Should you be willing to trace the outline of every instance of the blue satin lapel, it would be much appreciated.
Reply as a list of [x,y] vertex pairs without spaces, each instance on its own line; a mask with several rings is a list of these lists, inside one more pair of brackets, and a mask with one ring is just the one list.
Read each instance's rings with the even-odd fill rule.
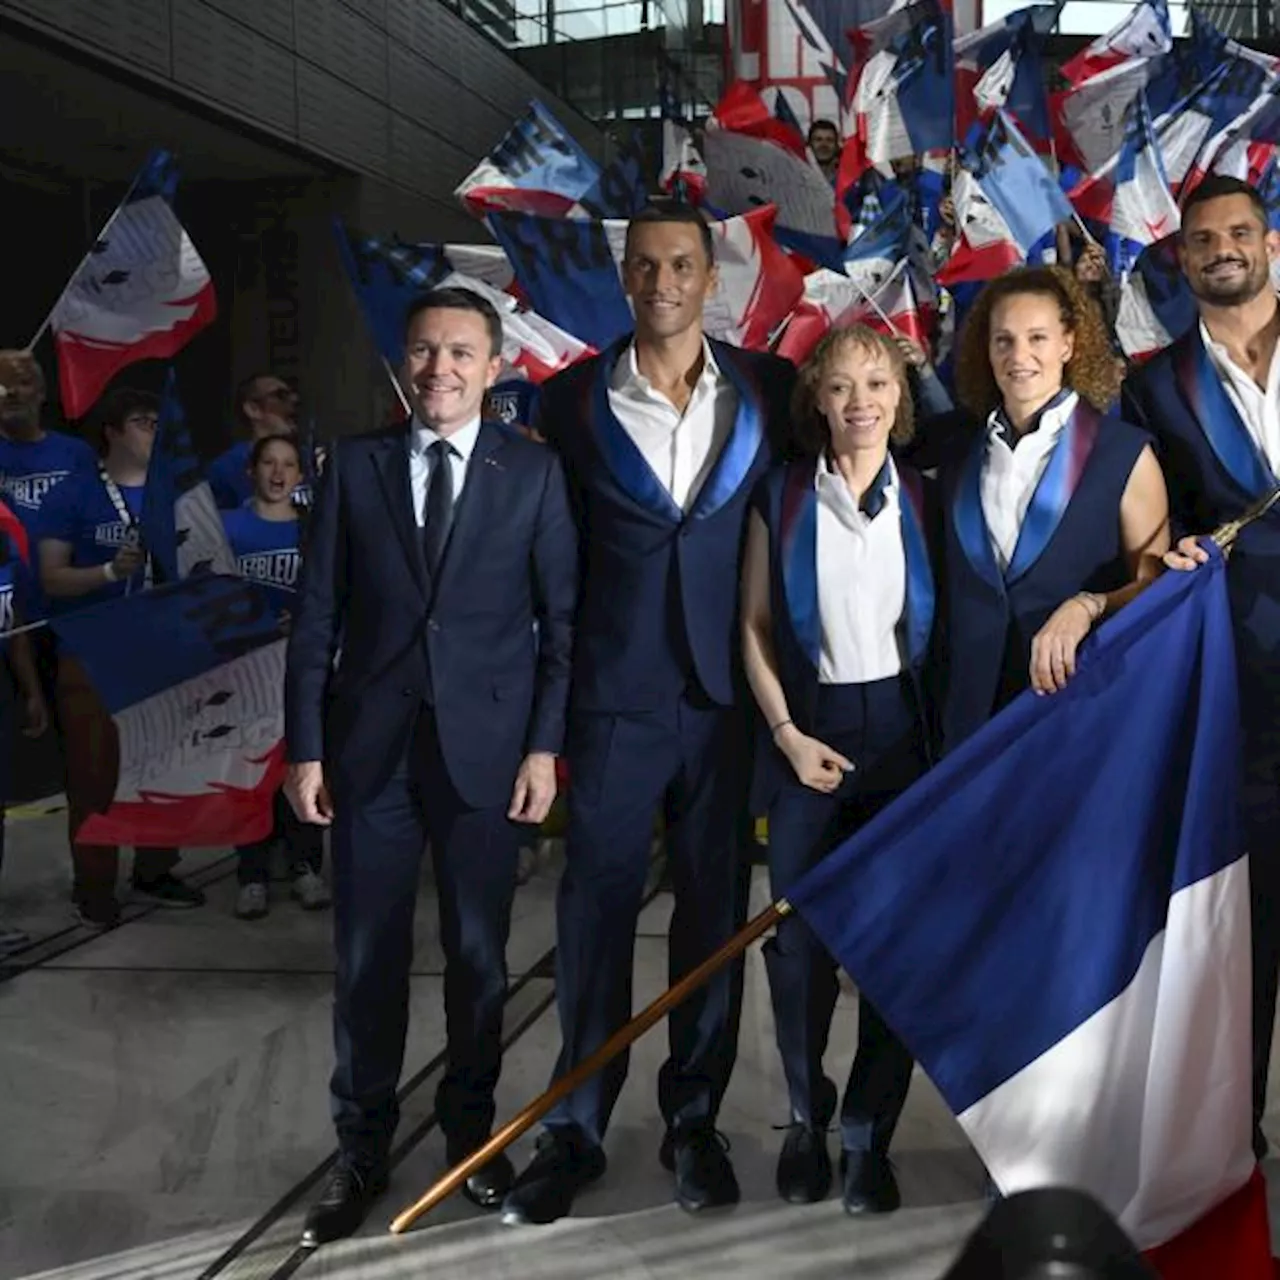
[[683,512],[660,481],[612,410],[608,397],[610,379],[617,361],[626,350],[626,340],[610,347],[598,360],[588,387],[587,411],[595,439],[610,473],[624,492],[643,508],[662,518],[678,523],[683,520]]
[[1097,440],[1102,417],[1093,406],[1079,398],[1075,408],[1055,445],[1026,512],[1006,575],[1007,582],[1015,581],[1029,570],[1043,553],[1056,531],[1077,488]]
[[1174,356],[1175,375],[1181,391],[1215,455],[1236,484],[1252,499],[1263,498],[1276,487],[1276,479],[1227,392],[1199,333],[1194,333],[1178,346]]
[[759,452],[764,435],[764,412],[761,394],[755,380],[740,367],[731,351],[720,344],[714,344],[714,355],[721,371],[735,387],[738,397],[738,405],[732,432],[694,504],[691,515],[695,519],[704,519],[714,514],[736,494],[749,474]]
[[900,490],[903,496],[900,506],[906,569],[906,606],[900,627],[904,636],[906,658],[910,666],[917,667],[926,655],[933,626],[936,603],[936,594],[925,529],[923,481],[918,473],[908,467],[898,468]]
[[954,495],[952,518],[961,548],[974,571],[993,588],[1003,593],[1004,581],[996,560],[985,518],[982,510],[980,480],[987,447],[987,436],[985,430],[976,439],[964,463]]
[[784,476],[781,499],[779,549],[784,591],[792,628],[801,649],[814,667],[818,667],[821,650],[821,626],[818,601],[817,574],[817,497],[814,480],[814,462],[799,460],[790,464]]

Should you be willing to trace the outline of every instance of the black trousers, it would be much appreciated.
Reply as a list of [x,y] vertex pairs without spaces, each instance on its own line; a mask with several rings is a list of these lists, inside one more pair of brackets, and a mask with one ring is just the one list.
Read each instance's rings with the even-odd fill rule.
[[[833,795],[811,790],[793,777],[782,787],[769,810],[769,864],[773,899],[782,898],[796,881],[922,775],[927,764],[908,684],[901,677],[862,684],[821,686],[814,736],[852,760],[857,767]],[[824,1074],[823,1061],[838,994],[837,964],[798,914],[785,917],[764,949],[774,1012],[777,1041],[787,1080],[792,1120],[824,1127],[835,1117],[836,1085]],[[843,1149],[886,1153],[906,1100],[913,1066],[911,1056],[865,996],[859,1004],[858,1045],[839,1114]]]
[[[745,760],[746,729],[739,711],[712,705],[689,695],[664,711],[645,715],[578,715],[570,725],[566,864],[557,904],[557,995],[563,1046],[554,1072],[557,1079],[596,1050],[631,1017],[635,933],[648,870],[655,814],[665,812],[669,879],[676,903],[669,928],[668,977],[673,984],[727,941],[744,920],[749,866],[743,846],[747,783]],[[669,1015],[669,1056],[658,1077],[659,1107],[669,1129],[713,1125],[735,1060],[742,991],[742,968],[739,962],[726,967]],[[630,1055],[623,1053],[558,1105],[545,1121],[550,1128],[576,1129],[586,1143],[600,1145],[627,1072]]]
[[352,1162],[367,1168],[386,1159],[399,1115],[396,1091],[402,1067],[409,1010],[414,916],[424,846],[431,842],[445,963],[446,1069],[435,1099],[442,1130],[453,1149],[474,1147],[489,1133],[494,1117],[493,1095],[501,1067],[501,1029],[507,985],[506,949],[516,880],[520,829],[506,818],[506,808],[474,809],[464,804],[451,783],[441,753],[434,716],[425,706],[401,760],[380,792],[362,804],[344,804],[338,795],[331,843],[337,961],[334,1014],[336,1062],[331,1082],[332,1107],[341,1148]]
[[296,872],[304,867],[318,873],[323,864],[323,827],[301,822],[280,790],[273,800],[273,830],[262,840],[238,847],[237,879],[239,884],[267,883],[269,876],[269,856],[275,842],[280,839],[285,843],[291,868]]

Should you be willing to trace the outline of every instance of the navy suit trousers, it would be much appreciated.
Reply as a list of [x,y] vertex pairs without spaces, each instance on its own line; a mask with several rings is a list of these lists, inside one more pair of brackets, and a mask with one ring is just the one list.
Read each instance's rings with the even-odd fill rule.
[[[793,884],[918,778],[927,765],[907,680],[893,678],[859,685],[820,686],[814,736],[850,759],[855,767],[835,793],[828,794],[803,786],[795,776],[781,788],[769,812],[769,862],[772,898],[785,897]],[[837,964],[798,914],[785,917],[764,949],[774,1011],[776,1035],[789,1091],[792,1119],[825,1128],[834,1117],[837,1090],[822,1068],[838,993]],[[913,1065],[911,1055],[865,997],[859,1003],[858,1047],[845,1091],[840,1120],[843,1149],[886,1153],[907,1097]]]
[[494,1116],[493,1095],[501,1067],[501,1028],[507,985],[506,950],[517,871],[520,828],[507,819],[505,808],[473,809],[464,805],[449,779],[440,751],[434,718],[425,706],[402,756],[385,785],[365,803],[347,806],[337,799],[332,845],[337,965],[334,1016],[336,1060],[330,1095],[341,1148],[353,1163],[367,1168],[385,1161],[399,1114],[396,1090],[402,1067],[409,1012],[414,916],[424,846],[431,843],[445,963],[446,1069],[435,1100],[441,1127],[450,1143],[472,1148],[488,1135]]
[[[568,741],[569,785],[566,868],[560,884],[557,918],[557,990],[562,1036],[556,1079],[594,1052],[631,1017],[636,926],[648,872],[655,815],[665,815],[668,868],[675,900],[668,945],[669,982],[674,983],[718,949],[744,922],[749,865],[743,847],[747,783],[747,734],[741,710],[709,705],[686,695],[663,713],[625,715],[581,714],[571,717]],[[742,970],[739,962],[729,966],[669,1015],[669,1057],[659,1075],[659,1105],[669,1129],[713,1124],[735,1060],[742,991]],[[548,1128],[577,1128],[583,1141],[600,1145],[627,1072],[629,1055],[622,1054],[562,1102],[547,1119]]]

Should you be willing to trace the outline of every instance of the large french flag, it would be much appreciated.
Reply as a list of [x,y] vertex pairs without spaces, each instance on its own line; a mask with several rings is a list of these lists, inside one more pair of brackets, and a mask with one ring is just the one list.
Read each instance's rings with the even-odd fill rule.
[[265,837],[272,827],[272,800],[285,776],[282,700],[285,646],[267,599],[259,588],[238,578],[201,573],[169,586],[111,600],[52,620],[63,652],[81,664],[119,738],[119,770],[113,797],[104,809],[86,819],[76,838],[88,843],[160,847],[216,847],[248,843]]
[[1251,1147],[1251,991],[1248,865],[1237,826],[1239,708],[1224,562],[1217,554],[1196,574],[1167,574],[1105,627],[1083,651],[1077,676],[1055,697],[1022,696],[805,878],[788,898],[896,1030],[948,1102],[1002,1192],[1066,1185],[1093,1193],[1167,1278],[1272,1278],[1265,1200]]
[[127,195],[68,284],[50,318],[58,356],[62,406],[67,418],[82,418],[121,369],[141,359],[170,359],[217,316],[216,297],[211,275],[171,206],[179,177],[172,155],[159,149],[149,156]]
[[1071,85],[1079,85],[1126,61],[1146,59],[1169,53],[1174,46],[1167,0],[1141,0],[1118,24],[1104,35],[1099,37],[1062,65],[1061,73]]

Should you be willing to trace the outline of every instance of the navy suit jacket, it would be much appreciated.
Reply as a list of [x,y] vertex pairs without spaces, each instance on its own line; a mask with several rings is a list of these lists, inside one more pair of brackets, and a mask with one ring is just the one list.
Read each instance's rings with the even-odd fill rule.
[[766,353],[751,353],[711,339],[714,360],[739,391],[739,413],[732,433],[688,514],[681,513],[619,424],[611,428],[602,421],[601,401],[608,374],[630,339],[623,340],[600,355],[580,363],[543,384],[538,411],[538,430],[564,459],[582,547],[583,581],[575,649],[573,703],[575,710],[611,714],[644,713],[667,707],[693,683],[715,704],[731,707],[742,697],[738,612],[740,561],[749,500],[757,482],[784,446],[795,371],[788,361]]
[[552,451],[496,423],[484,422],[458,500],[449,541],[435,581],[427,570],[411,496],[408,429],[398,426],[340,440],[330,453],[309,525],[298,605],[289,640],[285,698],[287,751],[292,762],[323,760],[336,799],[358,803],[378,792],[401,756],[422,703],[430,690],[445,764],[454,788],[474,808],[507,805],[520,761],[527,752],[562,752],[577,585],[576,538],[560,463]]

